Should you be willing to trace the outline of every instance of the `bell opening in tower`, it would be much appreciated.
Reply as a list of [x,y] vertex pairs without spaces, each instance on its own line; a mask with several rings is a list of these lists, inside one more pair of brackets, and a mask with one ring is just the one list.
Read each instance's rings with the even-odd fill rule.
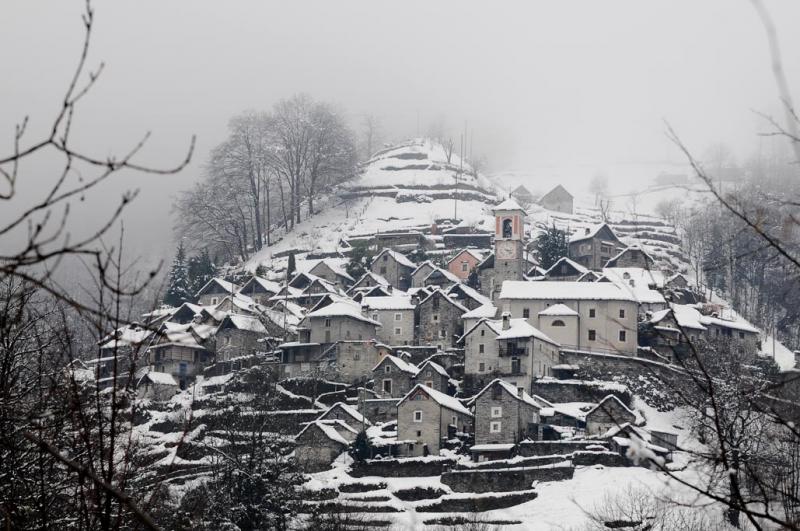
[[502,227],[502,238],[512,238],[512,218],[508,218],[503,220]]

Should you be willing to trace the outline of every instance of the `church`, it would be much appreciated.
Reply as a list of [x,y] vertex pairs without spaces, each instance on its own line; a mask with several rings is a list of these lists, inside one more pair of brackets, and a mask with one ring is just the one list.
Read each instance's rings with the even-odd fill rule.
[[526,267],[524,237],[525,211],[513,198],[509,198],[492,208],[495,218],[494,251],[478,265],[477,270],[482,292],[495,301],[505,280],[523,280]]

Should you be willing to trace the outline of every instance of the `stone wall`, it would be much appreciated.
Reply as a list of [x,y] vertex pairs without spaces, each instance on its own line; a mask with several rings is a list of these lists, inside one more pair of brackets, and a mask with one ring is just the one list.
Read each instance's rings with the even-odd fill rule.
[[489,461],[474,463],[460,463],[455,466],[454,470],[475,470],[498,469],[521,468],[527,468],[553,464],[562,462],[566,459],[560,455],[553,455],[549,456],[537,456],[524,458],[514,457],[516,458]]
[[363,409],[359,406],[359,410],[364,412],[365,416],[373,423],[384,422],[389,422],[397,419],[397,403],[400,399],[367,399],[364,404]]
[[[463,324],[460,316],[465,312],[447,300],[443,294],[437,292],[419,305],[419,312],[418,343],[428,345],[440,345],[444,348],[455,346],[456,338],[463,334]],[[433,307],[438,299],[438,308]]]
[[522,492],[503,495],[471,497],[472,498],[446,498],[430,504],[420,505],[416,507],[416,512],[464,512],[468,513],[489,511],[502,509],[515,506],[535,499],[538,495],[537,491],[527,490],[526,492]]
[[527,457],[530,456],[545,456],[568,455],[588,449],[586,447],[602,445],[606,446],[602,441],[523,441],[518,446],[518,455]]
[[623,385],[611,382],[584,380],[567,380],[542,379],[532,382],[532,394],[538,395],[551,402],[557,403],[574,402],[592,402],[597,403],[610,394],[618,397],[624,404],[629,405],[632,400],[631,392]]
[[563,465],[549,465],[538,467],[502,469],[467,470],[452,471],[442,474],[441,480],[443,484],[447,485],[455,492],[500,492],[517,491],[529,489],[534,481],[558,481],[571,479],[574,472],[574,467],[568,463]]
[[628,460],[623,456],[617,453],[609,451],[579,451],[572,454],[572,462],[574,466],[588,466],[601,465],[609,467],[622,467],[629,466]]
[[455,459],[447,458],[429,458],[368,460],[362,463],[354,463],[348,474],[353,477],[375,476],[384,477],[427,477],[440,475],[447,469],[455,464]]

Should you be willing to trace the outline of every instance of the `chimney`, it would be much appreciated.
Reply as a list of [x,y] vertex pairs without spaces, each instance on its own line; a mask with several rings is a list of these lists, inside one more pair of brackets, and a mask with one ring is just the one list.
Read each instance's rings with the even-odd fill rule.
[[588,228],[585,228],[585,233],[586,235],[590,234],[590,228],[586,227]]
[[512,315],[508,312],[503,312],[502,315],[502,329],[507,331],[510,327],[510,315]]
[[524,387],[518,387],[518,394],[519,398],[523,398],[524,396]]

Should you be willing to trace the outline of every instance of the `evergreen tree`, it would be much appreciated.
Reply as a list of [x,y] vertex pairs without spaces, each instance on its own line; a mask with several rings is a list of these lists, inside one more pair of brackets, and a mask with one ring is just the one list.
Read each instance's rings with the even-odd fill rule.
[[361,462],[372,457],[372,452],[373,448],[371,442],[368,437],[365,430],[361,430],[357,435],[348,454],[357,462]]
[[287,281],[292,277],[296,269],[296,261],[294,253],[291,253],[288,258],[287,271],[286,277]]
[[206,248],[200,254],[189,258],[188,263],[188,276],[189,288],[192,294],[196,293],[210,280],[216,276],[217,272],[215,267]]
[[412,262],[419,264],[429,259],[429,256],[425,249],[421,247],[418,247],[406,255]]
[[473,268],[470,272],[467,281],[467,285],[472,288],[478,290],[480,289],[480,282],[478,273],[477,268]]
[[164,298],[164,303],[173,306],[177,306],[181,304],[185,301],[190,300],[192,296],[189,291],[190,287],[188,278],[185,251],[182,240],[181,241],[171,268],[169,278],[169,286]]
[[536,247],[541,265],[544,269],[548,269],[557,261],[561,258],[568,255],[568,244],[566,234],[563,230],[558,229],[553,225],[538,236],[536,240]]
[[349,261],[345,267],[348,274],[356,280],[357,280],[368,271],[372,261],[373,255],[368,246],[364,244],[358,244],[353,246]]
[[266,277],[267,271],[266,267],[263,264],[259,264],[256,268],[254,272],[254,275],[258,277]]

